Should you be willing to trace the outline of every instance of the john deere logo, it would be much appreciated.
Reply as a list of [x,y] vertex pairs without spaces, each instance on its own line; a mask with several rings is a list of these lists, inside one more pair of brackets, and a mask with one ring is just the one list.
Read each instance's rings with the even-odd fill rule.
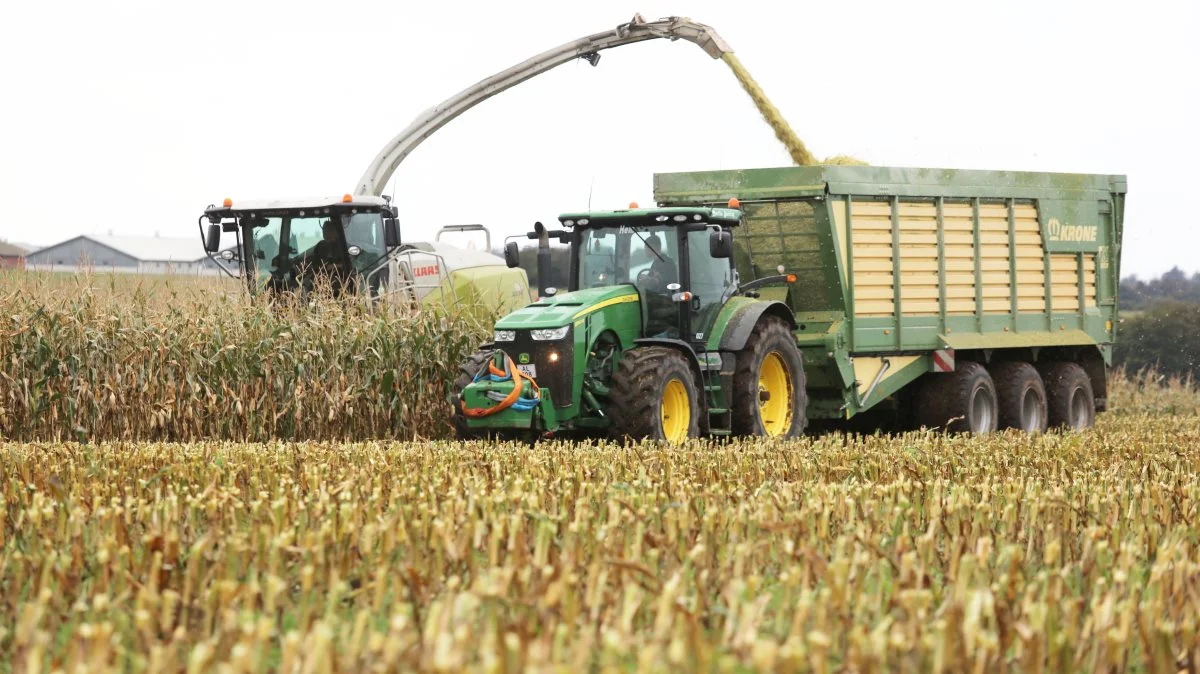
[[528,364],[530,361],[530,357],[528,353],[520,353],[519,356],[519,363],[524,364]]
[[1056,218],[1051,218],[1047,223],[1047,234],[1050,241],[1061,242],[1095,242],[1097,238],[1097,226],[1077,225],[1064,225]]

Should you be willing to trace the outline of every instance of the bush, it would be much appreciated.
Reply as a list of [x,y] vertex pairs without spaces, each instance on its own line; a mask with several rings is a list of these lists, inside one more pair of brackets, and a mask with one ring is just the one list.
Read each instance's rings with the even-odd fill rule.
[[1115,357],[1116,363],[1131,371],[1153,369],[1167,376],[1195,376],[1200,373],[1200,304],[1170,300],[1157,300],[1144,312],[1126,319],[1122,324],[1117,335]]

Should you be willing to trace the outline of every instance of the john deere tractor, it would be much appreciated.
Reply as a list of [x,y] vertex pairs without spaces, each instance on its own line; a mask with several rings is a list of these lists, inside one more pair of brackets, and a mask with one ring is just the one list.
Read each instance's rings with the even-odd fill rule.
[[[785,292],[795,277],[781,273],[742,284],[733,262],[733,232],[743,218],[735,200],[726,207],[672,207],[566,214],[560,216],[561,229],[550,231],[538,224],[528,237],[538,239],[539,281],[549,278],[549,241],[553,238],[570,246],[570,282],[567,290],[539,287],[539,300],[498,320],[493,337],[462,365],[453,399],[457,437],[588,435],[676,442],[700,435],[757,435],[792,437],[802,433],[806,425],[805,370],[795,336],[794,314],[784,301],[762,299],[759,290],[769,286]],[[517,242],[509,241],[504,252],[508,266],[519,265]]]

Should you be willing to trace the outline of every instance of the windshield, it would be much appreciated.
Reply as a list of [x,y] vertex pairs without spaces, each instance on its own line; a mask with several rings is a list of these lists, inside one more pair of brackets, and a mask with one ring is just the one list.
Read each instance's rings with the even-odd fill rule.
[[[387,252],[383,241],[382,222],[380,214],[348,214],[312,217],[286,216],[262,218],[265,225],[253,228],[255,275],[259,285],[279,289],[311,288],[315,275],[325,272],[341,280],[367,271],[374,267]],[[350,255],[352,248],[357,255]]]
[[354,267],[361,273],[365,273],[374,268],[387,252],[384,240],[382,217],[379,213],[365,213],[349,216],[345,229],[347,246],[359,248],[358,255],[351,257]]
[[652,281],[652,285],[661,286],[678,281],[678,248],[675,226],[636,227],[622,226],[609,228],[590,228],[583,231],[580,239],[578,287],[582,289],[633,283],[644,285]]

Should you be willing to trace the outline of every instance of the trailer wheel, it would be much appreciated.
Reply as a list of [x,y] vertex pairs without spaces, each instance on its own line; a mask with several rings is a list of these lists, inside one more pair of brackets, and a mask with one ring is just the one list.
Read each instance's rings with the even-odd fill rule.
[[1027,433],[1036,433],[1045,431],[1047,427],[1047,399],[1044,384],[1037,370],[1030,363],[1019,361],[997,363],[988,367],[996,388],[999,415],[997,429],[1017,428]]
[[1055,362],[1041,365],[1039,369],[1044,380],[1047,393],[1048,407],[1048,423],[1051,428],[1082,430],[1093,426],[1095,414],[1095,401],[1091,380],[1081,366],[1073,362]]
[[916,414],[918,425],[931,428],[944,428],[947,433],[958,433],[982,434],[996,430],[998,417],[996,388],[987,370],[981,364],[970,361],[960,361],[954,372],[925,375],[926,379],[918,394]]
[[732,429],[735,435],[751,435],[790,438],[799,436],[807,426],[806,413],[806,382],[801,353],[796,344],[795,338],[785,321],[773,316],[767,316],[756,325],[743,350],[736,355],[736,367],[731,397]]
[[611,402],[610,433],[614,438],[639,440],[644,438],[676,444],[698,435],[700,408],[696,381],[689,362],[682,353],[672,348],[659,346],[644,346],[625,352],[611,381],[610,394]]

